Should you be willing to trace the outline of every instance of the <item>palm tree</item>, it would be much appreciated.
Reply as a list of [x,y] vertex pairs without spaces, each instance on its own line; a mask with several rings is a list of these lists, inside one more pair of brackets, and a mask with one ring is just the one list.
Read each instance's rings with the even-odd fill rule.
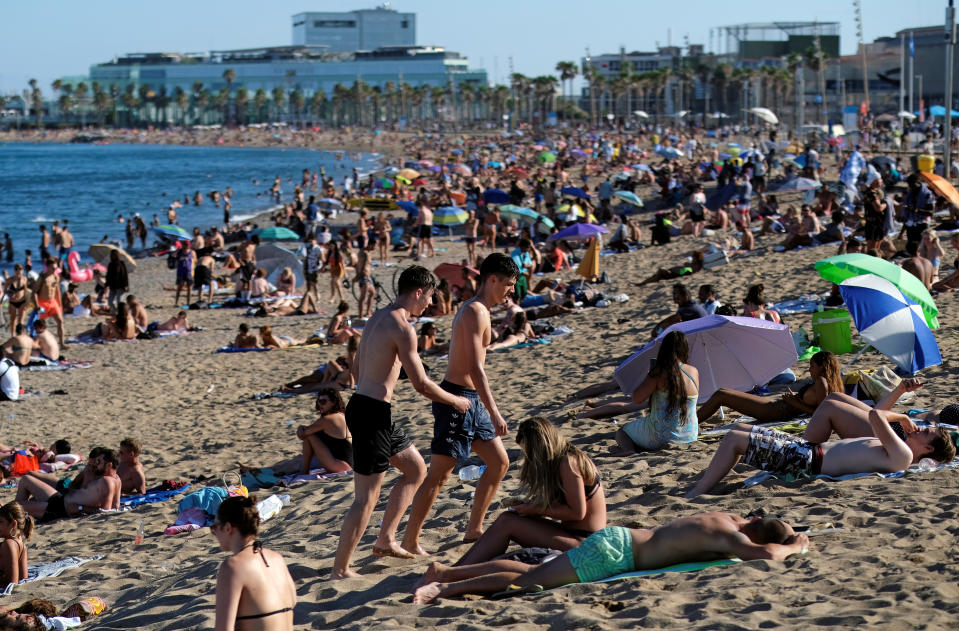
[[469,83],[464,83],[459,86],[461,100],[463,107],[463,117],[468,124],[471,124],[474,119],[473,105],[476,99],[476,87]]
[[115,83],[111,83],[109,87],[109,92],[112,105],[112,121],[114,126],[119,125],[118,114],[118,104],[121,92],[119,86]]
[[299,89],[295,89],[290,95],[289,99],[291,107],[293,111],[294,120],[298,121],[305,105],[306,101],[304,95]]
[[430,91],[429,96],[432,109],[432,120],[436,121],[440,120],[441,111],[446,101],[446,92],[444,88],[440,87],[433,87]]
[[172,100],[168,94],[166,86],[162,85],[158,89],[154,97],[153,101],[155,109],[155,120],[161,121],[165,127],[168,123],[167,110]]
[[185,90],[181,87],[177,86],[174,91],[174,101],[179,115],[178,119],[180,125],[186,125],[186,113],[190,100],[189,96]]
[[146,119],[145,113],[144,111],[154,95],[150,85],[144,83],[139,86],[137,90],[138,96],[138,100],[141,111],[139,116],[140,120]]
[[490,116],[490,106],[492,94],[492,91],[488,85],[482,84],[475,89],[475,98],[480,120],[489,120]]
[[81,129],[85,124],[85,111],[84,102],[88,92],[88,85],[84,82],[79,82],[74,91],[74,95],[78,109],[80,113],[81,123]]
[[93,103],[97,116],[97,122],[98,128],[102,129],[105,125],[105,117],[106,111],[110,106],[111,99],[98,82],[92,82],[93,98]]
[[325,92],[319,88],[311,95],[309,108],[315,125],[321,122],[327,99]]
[[39,130],[43,128],[43,96],[36,79],[30,79],[28,83],[30,87],[29,97],[35,116],[36,128]]
[[511,76],[511,85],[513,92],[513,99],[514,107],[513,116],[514,122],[519,119],[521,114],[520,107],[521,100],[528,90],[530,83],[529,78],[520,73],[513,73]]
[[70,112],[74,106],[74,102],[72,98],[69,94],[64,93],[60,95],[58,102],[58,106],[61,116],[64,121],[68,118]]
[[712,81],[716,86],[720,104],[720,111],[728,113],[728,88],[731,78],[733,70],[732,66],[727,63],[720,63],[713,71]]
[[703,104],[702,113],[704,126],[710,107],[710,92],[712,72],[712,68],[708,64],[700,63],[695,66],[694,71],[695,76],[703,90]]
[[367,104],[370,91],[369,85],[359,78],[354,81],[353,85],[349,91],[349,97],[352,101],[354,113],[354,118],[359,126],[363,126],[366,124]]
[[803,104],[803,94],[804,90],[800,87],[802,83],[802,71],[804,60],[802,56],[795,52],[791,52],[786,58],[786,69],[792,78],[792,88],[795,100],[793,109],[794,113],[794,119],[793,123],[797,128],[801,123],[803,116],[801,110]]
[[275,86],[272,91],[272,98],[275,114],[274,116],[275,120],[282,120],[282,111],[286,96],[285,92],[281,86]]
[[680,68],[676,75],[679,82],[680,105],[678,109],[692,111],[692,98],[687,99],[687,93],[692,86],[696,76],[695,70],[691,66],[684,64]]
[[340,83],[334,85],[332,101],[332,124],[335,126],[341,125],[346,121],[345,111],[345,107],[348,96],[349,90]]
[[133,119],[134,111],[138,108],[139,104],[136,94],[136,85],[130,82],[125,88],[125,90],[121,98],[122,103],[126,109],[127,117],[127,127],[134,127]]
[[397,119],[396,109],[396,104],[398,93],[396,83],[393,81],[386,81],[383,90],[387,107],[387,121],[391,124]]
[[234,96],[235,112],[234,118],[239,121],[239,124],[244,125],[247,123],[247,117],[246,112],[249,100],[249,93],[247,89],[241,86],[236,91]]
[[232,125],[233,118],[230,114],[229,105],[230,98],[232,91],[232,85],[236,77],[236,72],[231,68],[226,68],[222,74],[222,78],[227,82],[226,91],[227,100],[226,98],[226,111],[224,114],[224,118],[228,127]]
[[819,91],[820,109],[820,120],[824,123],[826,118],[825,111],[825,81],[824,76],[826,55],[820,47],[816,47],[810,46],[804,54],[806,67],[812,71],[817,73]]
[[504,85],[497,85],[493,90],[491,96],[491,104],[497,124],[502,120],[502,118],[506,113],[507,106],[510,96],[510,88]]
[[201,115],[199,111],[198,102],[203,91],[203,82],[197,81],[192,84],[191,103],[191,111],[190,118],[193,124],[197,124],[200,119]]
[[257,120],[260,124],[264,121],[264,110],[269,100],[266,91],[262,88],[260,88],[255,92],[253,101]]
[[[567,101],[572,95],[572,81],[578,73],[578,68],[575,62],[571,61],[561,61],[556,64],[555,70],[559,74],[560,80],[564,85],[563,96],[564,101]],[[567,82],[569,89],[568,93],[565,89]]]

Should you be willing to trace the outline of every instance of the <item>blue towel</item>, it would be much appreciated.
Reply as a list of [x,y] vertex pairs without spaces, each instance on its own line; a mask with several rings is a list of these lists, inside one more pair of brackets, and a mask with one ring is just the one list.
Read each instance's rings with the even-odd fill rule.
[[178,489],[166,490],[150,492],[140,495],[135,495],[121,498],[121,506],[133,507],[148,503],[154,503],[168,500],[188,490],[190,486],[189,484]]
[[215,350],[214,353],[232,353],[255,352],[259,352],[270,351],[272,348],[263,348],[259,347],[249,348],[238,348],[230,346],[225,346]]
[[225,488],[219,487],[205,487],[184,497],[179,503],[176,511],[180,513],[190,508],[200,508],[210,515],[216,515],[217,510],[221,502],[228,497],[228,492]]

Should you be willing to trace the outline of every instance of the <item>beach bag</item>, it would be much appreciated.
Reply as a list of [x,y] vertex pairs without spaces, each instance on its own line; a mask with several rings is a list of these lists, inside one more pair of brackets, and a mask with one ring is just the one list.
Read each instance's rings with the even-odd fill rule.
[[11,474],[14,476],[22,476],[29,472],[39,470],[39,465],[36,456],[26,451],[16,451],[11,468]]

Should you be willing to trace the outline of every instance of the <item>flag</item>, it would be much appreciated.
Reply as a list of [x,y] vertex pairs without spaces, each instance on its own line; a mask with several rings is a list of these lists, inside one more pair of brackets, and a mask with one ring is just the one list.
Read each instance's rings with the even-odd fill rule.
[[909,49],[910,58],[914,58],[914,45],[913,34],[911,33],[910,32]]

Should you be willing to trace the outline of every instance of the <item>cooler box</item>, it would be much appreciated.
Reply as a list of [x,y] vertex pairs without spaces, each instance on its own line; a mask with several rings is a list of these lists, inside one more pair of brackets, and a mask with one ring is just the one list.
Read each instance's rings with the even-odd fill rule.
[[935,157],[931,155],[923,154],[918,156],[917,160],[917,164],[919,171],[929,173],[933,172],[935,165]]
[[851,340],[850,315],[846,309],[834,309],[821,312],[815,312],[812,316],[812,323],[814,343],[822,349],[837,354],[842,354],[852,352],[853,348]]

